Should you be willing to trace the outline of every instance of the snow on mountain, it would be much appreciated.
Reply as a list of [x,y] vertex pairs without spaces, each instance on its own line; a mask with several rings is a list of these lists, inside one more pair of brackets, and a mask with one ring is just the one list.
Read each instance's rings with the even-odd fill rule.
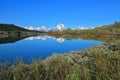
[[80,26],[76,29],[79,30],[80,30],[89,29],[81,26]]
[[81,30],[90,29],[94,29],[96,27],[85,28],[87,27],[85,27],[80,26],[77,28],[73,30]]
[[57,26],[53,28],[54,31],[58,31],[56,30],[62,31],[67,29],[64,24],[58,24]]
[[35,30],[43,32],[53,31],[51,32],[59,30],[60,31],[62,31],[68,29],[63,25],[65,24],[59,24],[53,28],[47,28],[44,26],[40,27],[36,27],[28,26],[30,27],[25,27],[25,29],[31,30]]
[[34,27],[30,26],[29,27],[25,27],[25,29],[30,30],[34,30]]
[[44,26],[36,28],[36,30],[43,32],[48,32],[48,29]]
[[34,30],[40,31],[41,29],[41,27],[34,27]]
[[[33,26],[25,27],[25,28],[29,30],[35,30],[43,32],[48,32],[61,31],[68,29],[67,26],[66,28],[64,24],[59,24],[57,25],[56,26],[52,28],[48,28],[44,26],[40,27],[31,27]],[[76,28],[70,28],[73,30],[78,30],[91,29],[95,28],[96,27],[88,28],[80,26]]]
[[49,30],[44,26],[40,27],[36,27],[28,26],[30,27],[25,27],[25,29],[32,30],[40,31],[43,32],[47,32]]

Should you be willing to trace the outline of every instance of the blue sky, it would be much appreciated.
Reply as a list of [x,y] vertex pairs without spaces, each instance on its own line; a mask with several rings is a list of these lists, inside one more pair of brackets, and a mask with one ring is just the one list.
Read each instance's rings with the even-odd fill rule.
[[43,25],[47,27],[53,27],[57,25],[58,23],[62,23],[71,28],[75,28],[79,26],[89,27],[93,27],[98,25],[109,24],[118,21],[120,21],[120,0],[0,0],[0,23],[7,23],[20,25],[22,27],[30,26],[30,25],[38,27]]

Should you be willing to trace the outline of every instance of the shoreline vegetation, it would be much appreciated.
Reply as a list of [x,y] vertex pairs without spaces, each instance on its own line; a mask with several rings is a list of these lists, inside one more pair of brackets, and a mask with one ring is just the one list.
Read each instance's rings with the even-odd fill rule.
[[[34,60],[29,64],[24,63],[21,58],[15,61],[14,65],[10,65],[8,62],[4,63],[0,63],[0,80],[119,80],[120,78],[120,23],[118,22],[115,23],[110,25],[103,25],[103,26],[88,30],[72,30],[58,31],[49,33],[45,33],[45,34],[56,37],[62,37],[67,39],[71,39],[71,37],[79,38],[88,39],[100,40],[104,42],[102,45],[91,47],[81,51],[73,51],[68,53],[60,54],[54,54],[44,60]],[[83,35],[85,36],[80,36]]]

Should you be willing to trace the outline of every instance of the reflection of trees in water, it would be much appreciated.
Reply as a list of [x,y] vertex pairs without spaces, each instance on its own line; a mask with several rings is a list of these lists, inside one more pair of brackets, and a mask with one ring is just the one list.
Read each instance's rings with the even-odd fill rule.
[[14,31],[10,32],[0,31],[0,44],[8,43],[12,43],[20,40],[30,36],[35,36],[40,34],[36,32],[25,32],[21,31],[15,32],[17,31],[13,32]]
[[11,43],[13,43],[23,39],[27,37],[25,37],[13,36],[10,37],[0,38],[0,44]]

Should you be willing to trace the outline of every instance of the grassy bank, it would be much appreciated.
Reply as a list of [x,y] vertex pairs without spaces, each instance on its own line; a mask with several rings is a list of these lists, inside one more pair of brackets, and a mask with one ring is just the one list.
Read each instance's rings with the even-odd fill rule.
[[32,60],[34,61],[30,64],[25,64],[22,60],[16,61],[14,65],[11,66],[7,63],[1,63],[0,66],[0,80],[119,80],[120,78],[120,40],[117,40],[113,43],[107,44],[107,43],[100,46],[97,46],[83,50],[84,51],[71,52],[68,54],[55,54],[52,56],[44,60]]

